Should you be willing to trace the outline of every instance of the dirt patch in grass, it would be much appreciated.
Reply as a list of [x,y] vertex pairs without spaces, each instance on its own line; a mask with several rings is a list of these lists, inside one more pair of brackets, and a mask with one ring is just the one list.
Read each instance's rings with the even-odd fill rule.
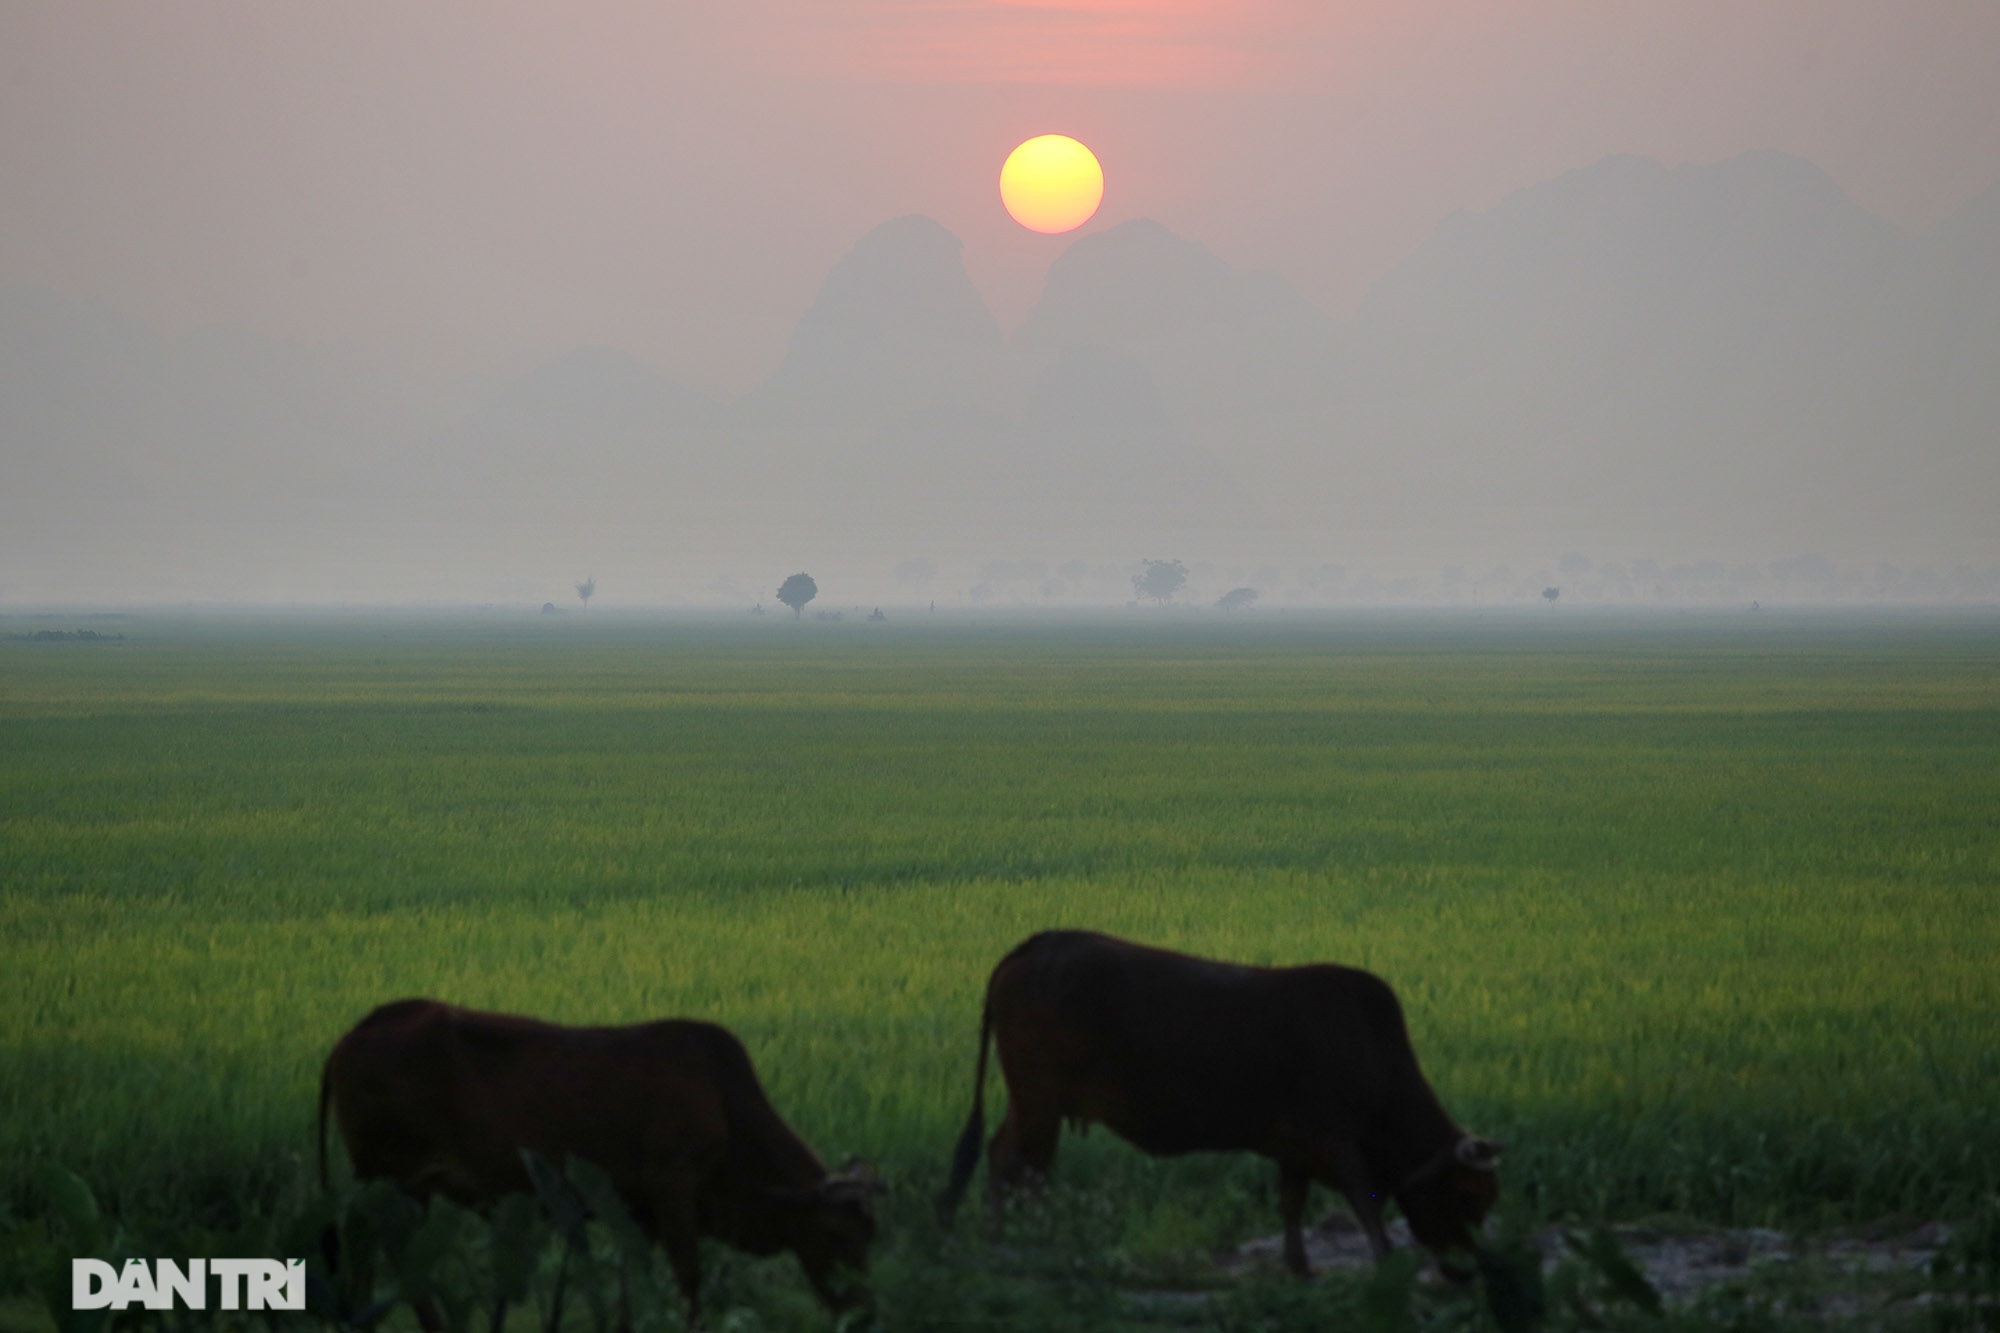
[[[1730,1288],[1761,1295],[1789,1314],[1847,1321],[1871,1309],[1922,1306],[1929,1299],[1919,1288],[1953,1233],[1948,1225],[1935,1221],[1868,1232],[1805,1237],[1765,1228],[1708,1229],[1670,1224],[1617,1226],[1610,1229],[1621,1253],[1638,1269],[1668,1308],[1693,1306],[1709,1295]],[[1308,1258],[1316,1272],[1364,1271],[1372,1264],[1365,1236],[1350,1217],[1337,1211],[1305,1235]],[[1219,1270],[1232,1277],[1282,1268],[1282,1235],[1260,1237],[1215,1255]],[[1564,1229],[1551,1227],[1533,1237],[1546,1273],[1575,1252]],[[1413,1245],[1407,1224],[1399,1220],[1389,1226],[1390,1239],[1401,1249]]]

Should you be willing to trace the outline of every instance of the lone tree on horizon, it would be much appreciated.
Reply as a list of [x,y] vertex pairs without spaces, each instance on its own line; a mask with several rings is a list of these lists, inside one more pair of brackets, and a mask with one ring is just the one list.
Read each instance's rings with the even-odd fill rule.
[[788,576],[775,595],[780,602],[794,610],[795,619],[799,618],[804,606],[817,596],[817,585],[809,574],[801,572]]
[[577,594],[587,608],[588,602],[596,590],[594,575],[590,575],[583,582],[575,585]]
[[1249,607],[1259,596],[1257,589],[1245,586],[1232,589],[1217,600],[1216,605],[1227,613],[1232,612],[1236,609]]
[[1163,606],[1187,583],[1188,572],[1179,560],[1158,561],[1147,559],[1142,562],[1145,572],[1131,577],[1136,595],[1151,598]]
[[1560,595],[1560,588],[1555,586],[1548,586],[1543,589],[1541,596],[1551,606],[1555,605]]

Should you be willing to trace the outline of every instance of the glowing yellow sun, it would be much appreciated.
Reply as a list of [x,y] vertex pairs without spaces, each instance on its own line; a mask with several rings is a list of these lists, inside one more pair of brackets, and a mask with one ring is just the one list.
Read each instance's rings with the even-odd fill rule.
[[1067,136],[1051,134],[1026,140],[1011,152],[1001,170],[999,186],[1004,207],[1017,222],[1033,231],[1052,234],[1070,231],[1092,218],[1102,200],[1104,184],[1100,163],[1088,147]]

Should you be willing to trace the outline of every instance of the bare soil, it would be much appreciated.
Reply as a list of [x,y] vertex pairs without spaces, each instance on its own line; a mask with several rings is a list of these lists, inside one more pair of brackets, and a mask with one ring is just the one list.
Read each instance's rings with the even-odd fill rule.
[[[1628,1225],[1611,1228],[1626,1257],[1640,1269],[1668,1306],[1683,1305],[1718,1287],[1795,1277],[1827,1290],[1827,1314],[1851,1314],[1858,1294],[1893,1286],[1893,1278],[1923,1274],[1952,1233],[1944,1223],[1929,1222],[1885,1234],[1803,1237],[1763,1228],[1698,1230],[1667,1226]],[[1371,1263],[1365,1236],[1347,1213],[1335,1212],[1305,1235],[1308,1259],[1316,1271],[1362,1270]],[[1258,1238],[1216,1255],[1219,1268],[1232,1276],[1282,1265],[1282,1235]],[[1546,1267],[1553,1267],[1570,1250],[1560,1229],[1552,1228],[1535,1237]],[[1388,1226],[1391,1239],[1400,1249],[1413,1243],[1406,1223],[1399,1219]]]

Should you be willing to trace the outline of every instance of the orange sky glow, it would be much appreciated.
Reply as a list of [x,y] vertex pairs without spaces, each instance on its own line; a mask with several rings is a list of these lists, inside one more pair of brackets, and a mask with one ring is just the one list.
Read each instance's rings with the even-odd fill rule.
[[30,0],[0,10],[0,281],[76,292],[174,326],[228,323],[295,336],[369,339],[421,358],[520,355],[581,338],[632,346],[704,384],[737,390],[769,371],[816,284],[858,237],[888,217],[925,212],[963,238],[968,269],[1005,324],[1037,297],[1049,249],[1005,217],[992,188],[995,165],[1024,137],[1060,131],[1091,144],[1118,185],[1086,230],[1151,216],[1241,266],[1271,270],[1338,315],[1454,211],[1488,209],[1512,192],[1623,151],[1686,164],[1771,148],[1810,158],[1862,204],[1906,228],[1926,228],[1995,183],[2000,161],[2000,7],[1983,0],[1630,0],[1240,0],[740,0],[724,7],[590,0],[555,8],[523,0],[452,0],[414,8],[221,0],[158,8]]
[[1212,89],[1268,86],[1290,75],[1281,37],[1299,28],[1306,8],[1289,0],[1256,0],[1225,6],[1178,0],[915,0],[808,7],[797,29],[780,44],[780,59],[829,78],[931,85],[1017,84],[1126,89]]

